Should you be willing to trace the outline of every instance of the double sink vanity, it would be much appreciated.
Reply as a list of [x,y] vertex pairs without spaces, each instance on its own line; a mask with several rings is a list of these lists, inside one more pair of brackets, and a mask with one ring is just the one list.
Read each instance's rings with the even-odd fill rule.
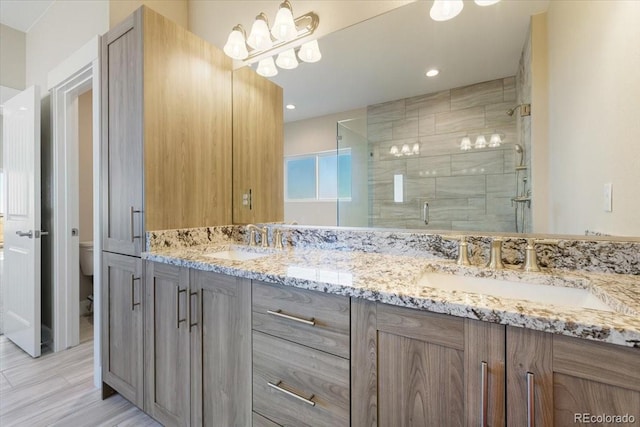
[[[483,265],[459,265],[451,258],[453,245],[437,235],[268,225],[257,239],[245,225],[148,232],[142,304],[144,321],[143,410],[165,425],[343,426],[458,425],[560,426],[573,424],[579,414],[640,417],[640,281],[637,274],[606,274],[589,271],[545,268],[540,272],[526,272],[511,264],[496,270]],[[283,238],[283,249],[272,247]],[[482,238],[470,244],[486,244]],[[260,244],[266,236],[270,245]],[[436,253],[440,247],[448,256]]]

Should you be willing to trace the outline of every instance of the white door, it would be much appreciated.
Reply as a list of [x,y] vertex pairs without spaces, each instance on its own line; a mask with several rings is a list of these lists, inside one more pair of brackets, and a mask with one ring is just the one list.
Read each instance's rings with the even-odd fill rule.
[[40,357],[41,285],[40,261],[41,257],[40,142],[40,90],[35,86],[27,89],[4,103],[3,114],[3,149],[5,210],[4,245],[4,284],[3,288],[4,314],[4,332],[7,337],[33,357]]

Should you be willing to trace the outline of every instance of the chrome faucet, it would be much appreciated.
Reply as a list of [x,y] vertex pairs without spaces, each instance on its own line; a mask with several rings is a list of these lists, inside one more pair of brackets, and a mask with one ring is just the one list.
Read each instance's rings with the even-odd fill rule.
[[274,248],[278,250],[282,250],[284,248],[283,243],[283,231],[280,229],[275,229],[274,232],[273,244]]
[[536,244],[558,245],[558,240],[548,239],[540,239],[528,238],[527,243],[525,249],[525,260],[523,266],[523,270],[529,272],[537,272],[541,271],[538,263],[536,251]]
[[490,258],[488,264],[485,266],[494,270],[499,270],[504,269],[504,265],[502,261],[502,248],[503,238],[494,238],[491,243],[490,250]]
[[456,264],[459,265],[467,266],[471,265],[468,256],[468,247],[467,236],[442,236],[443,239],[448,240],[452,240],[459,241],[458,254]]
[[261,228],[253,224],[249,224],[245,227],[250,231],[250,237],[249,246],[257,246],[256,239],[256,234],[259,232],[261,236],[260,241],[262,247],[264,248],[268,247],[268,230],[266,226]]

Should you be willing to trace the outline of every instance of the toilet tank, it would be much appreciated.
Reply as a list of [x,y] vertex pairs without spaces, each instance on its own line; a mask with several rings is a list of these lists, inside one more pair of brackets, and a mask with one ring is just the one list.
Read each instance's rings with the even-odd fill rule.
[[86,276],[93,276],[93,266],[94,268],[93,259],[93,241],[87,241],[85,242],[80,242],[79,247],[79,255],[81,272]]

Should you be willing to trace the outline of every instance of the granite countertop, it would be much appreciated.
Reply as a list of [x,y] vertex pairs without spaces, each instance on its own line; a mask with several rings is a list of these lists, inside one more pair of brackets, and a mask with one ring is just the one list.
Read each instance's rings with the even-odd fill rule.
[[[290,286],[358,298],[390,304],[559,334],[630,347],[640,348],[640,275],[594,273],[581,271],[571,272],[549,269],[539,273],[528,273],[513,269],[493,271],[483,267],[465,267],[456,265],[453,261],[436,258],[306,248],[279,250],[230,244],[159,249],[143,253],[143,259]],[[427,272],[440,272],[466,276],[493,278],[530,283],[586,289],[616,311],[605,311],[553,305],[466,292],[437,289],[421,284],[418,280]],[[267,254],[260,258],[240,261],[216,258],[206,255],[231,249]]]

